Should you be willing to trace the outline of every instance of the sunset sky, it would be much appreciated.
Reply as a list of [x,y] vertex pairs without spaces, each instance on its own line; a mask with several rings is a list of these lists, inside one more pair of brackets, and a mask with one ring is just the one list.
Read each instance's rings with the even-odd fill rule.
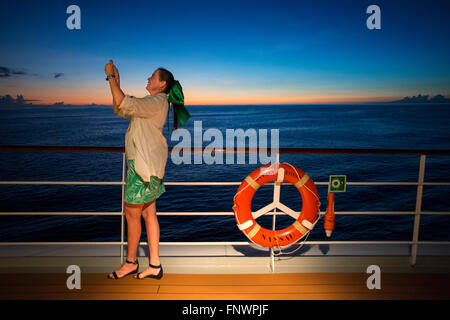
[[[134,96],[145,96],[147,79],[157,67],[163,67],[171,71],[182,84],[187,105],[220,104],[346,103],[388,101],[419,94],[450,94],[450,1],[261,1],[114,1],[1,1],[0,38],[0,94],[23,94],[26,99],[32,99],[34,104],[51,104],[61,100],[68,104],[112,104],[109,85],[105,80],[104,65],[112,58],[120,71],[123,91]],[[81,30],[69,30],[66,26],[67,6],[77,4],[81,10]],[[367,6],[377,4],[381,10],[381,30],[369,30],[366,26]]]

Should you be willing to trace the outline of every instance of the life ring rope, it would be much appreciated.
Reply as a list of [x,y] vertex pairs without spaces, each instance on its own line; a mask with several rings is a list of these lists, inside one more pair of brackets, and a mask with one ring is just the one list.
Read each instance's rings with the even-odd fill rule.
[[[306,181],[311,178],[305,173],[304,177],[300,179],[300,177],[295,167],[288,163],[284,163],[290,166],[296,172],[297,176],[299,179],[300,181],[295,185],[298,189],[301,186],[305,187],[308,191],[314,195],[318,201],[318,205],[320,208],[320,200],[318,196],[305,185]],[[300,183],[302,184],[297,187],[298,183],[299,185]]]
[[[310,232],[309,230],[306,236],[302,242],[300,243],[299,247],[289,252],[282,252],[281,248],[279,245],[278,240],[276,237],[279,250],[279,254],[275,252],[275,248],[271,248],[273,249],[273,255],[275,256],[279,256],[284,255],[291,254],[297,251],[301,248],[302,248],[305,243],[307,240],[310,234]],[[321,213],[319,210],[318,217],[314,223],[314,226],[324,215],[324,213]],[[300,239],[295,242],[290,245],[298,244],[301,239]]]

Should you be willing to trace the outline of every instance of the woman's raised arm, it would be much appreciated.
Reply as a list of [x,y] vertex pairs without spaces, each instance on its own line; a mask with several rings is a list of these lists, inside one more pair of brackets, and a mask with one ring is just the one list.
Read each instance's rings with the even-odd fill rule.
[[107,76],[109,75],[113,75],[116,77],[109,77],[108,81],[109,83],[113,100],[114,113],[118,114],[118,105],[120,105],[125,95],[121,89],[120,86],[120,81],[119,74],[117,69],[114,65],[112,60],[110,60],[110,62],[105,65],[105,72]]

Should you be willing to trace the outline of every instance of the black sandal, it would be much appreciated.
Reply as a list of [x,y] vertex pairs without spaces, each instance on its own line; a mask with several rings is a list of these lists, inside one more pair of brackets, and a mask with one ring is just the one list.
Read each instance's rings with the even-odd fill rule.
[[126,260],[126,263],[131,264],[136,264],[137,266],[137,268],[135,270],[128,273],[124,275],[119,278],[114,270],[112,273],[113,277],[110,277],[108,273],[107,278],[110,279],[120,279],[125,277],[126,276],[137,273],[139,269],[139,263],[137,258],[136,257],[136,261],[133,262]]
[[137,273],[137,274],[135,278],[141,280],[147,278],[152,278],[160,280],[162,278],[163,274],[163,269],[161,265],[161,263],[159,266],[155,266],[151,264],[148,265],[152,268],[158,269],[159,268],[161,269],[157,275],[148,275],[141,278],[138,276],[143,272]]

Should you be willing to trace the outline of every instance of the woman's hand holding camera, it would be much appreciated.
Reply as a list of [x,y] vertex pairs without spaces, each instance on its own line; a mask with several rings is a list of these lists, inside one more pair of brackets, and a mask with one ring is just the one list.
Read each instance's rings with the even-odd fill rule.
[[112,75],[114,75],[114,78],[118,85],[120,86],[120,76],[118,70],[114,64],[112,60],[110,60],[105,66],[105,72],[107,76]]

